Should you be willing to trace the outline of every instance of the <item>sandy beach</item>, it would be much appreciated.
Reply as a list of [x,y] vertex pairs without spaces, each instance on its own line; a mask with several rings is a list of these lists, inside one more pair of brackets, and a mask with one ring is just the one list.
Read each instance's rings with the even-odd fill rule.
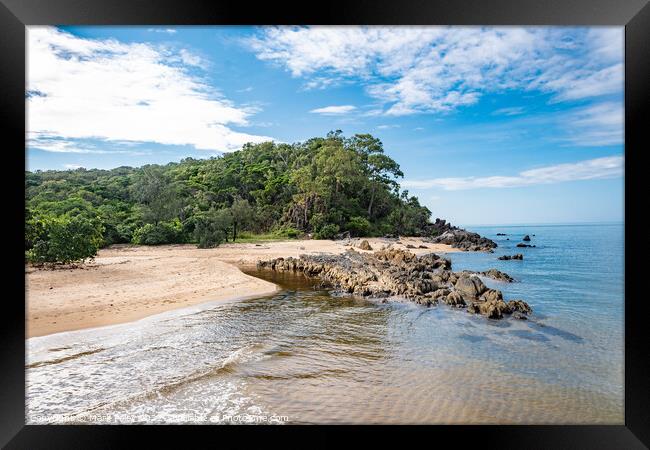
[[[316,240],[292,240],[257,243],[228,243],[213,249],[197,249],[195,245],[138,246],[120,245],[102,249],[94,260],[78,268],[49,270],[26,267],[26,338],[61,332],[134,321],[156,313],[209,301],[224,301],[236,298],[270,294],[277,289],[276,285],[244,274],[239,268],[254,266],[258,260],[320,253],[339,254],[351,247],[344,241]],[[417,254],[449,252],[456,250],[447,245],[426,243],[417,238],[402,238],[395,248],[404,248],[408,245],[416,247],[410,250]],[[369,244],[377,250],[389,242],[379,238],[369,238]],[[352,245],[359,241],[352,239]],[[418,247],[425,244],[426,249]]]

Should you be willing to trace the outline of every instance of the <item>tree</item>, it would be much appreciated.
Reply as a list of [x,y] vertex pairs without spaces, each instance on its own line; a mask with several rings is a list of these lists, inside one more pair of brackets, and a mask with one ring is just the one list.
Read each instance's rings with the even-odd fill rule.
[[27,259],[34,264],[56,263],[65,263],[82,262],[87,259],[95,256],[102,243],[103,227],[98,219],[90,219],[81,215],[73,216],[56,216],[49,214],[35,215],[30,221],[28,228],[30,235],[28,239],[31,243],[31,247],[27,252]]
[[367,212],[368,217],[371,218],[373,207],[377,192],[380,188],[385,188],[389,190],[396,190],[399,186],[395,180],[396,178],[404,176],[398,164],[391,158],[384,154],[383,144],[380,140],[368,134],[358,134],[347,140],[347,146],[356,152],[360,157],[364,167],[364,173],[367,179],[370,189],[370,198],[368,203]]
[[225,240],[227,242],[228,231],[232,224],[232,215],[229,209],[224,209],[219,210],[211,209],[206,212],[199,212],[194,217],[195,223],[194,236],[198,243],[198,248],[210,248],[215,247]]
[[181,208],[182,204],[181,197],[174,191],[174,187],[168,175],[164,172],[162,168],[155,166],[145,166],[137,178],[131,189],[132,197],[144,206],[143,211],[143,217],[145,222],[157,224],[161,221],[169,220],[176,216]]
[[253,219],[254,215],[254,211],[247,200],[239,198],[236,198],[230,208],[230,210],[232,217],[233,241],[236,241],[238,230],[248,225]]
[[[121,167],[109,170],[90,169],[25,172],[26,206],[34,215],[81,216],[91,220],[99,219],[104,226],[103,240],[106,245],[119,242],[166,243],[193,241],[205,246],[239,236],[243,229],[257,233],[273,232],[279,237],[278,230],[292,230],[291,235],[309,232],[329,236],[348,231],[356,235],[426,233],[430,212],[407,196],[400,196],[398,179],[403,176],[398,164],[384,152],[382,141],[369,134],[358,134],[346,139],[340,130],[292,144],[270,142],[245,144],[240,150],[205,159],[188,159],[164,165],[147,165],[139,168]],[[25,241],[26,250],[32,249],[32,230],[26,229]]]

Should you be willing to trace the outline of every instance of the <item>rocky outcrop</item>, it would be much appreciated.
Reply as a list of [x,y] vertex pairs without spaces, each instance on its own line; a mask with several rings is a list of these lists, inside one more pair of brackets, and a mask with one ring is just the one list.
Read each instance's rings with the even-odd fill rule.
[[494,279],[498,281],[508,282],[512,282],[515,280],[507,274],[496,269],[489,269],[489,270],[481,272],[479,273],[482,275],[486,277]]
[[521,315],[526,315],[532,312],[529,306],[521,300],[512,300],[505,304],[501,290],[488,288],[478,275],[509,282],[514,281],[508,275],[495,269],[477,273],[468,271],[456,272],[451,271],[451,261],[432,253],[426,254],[419,257],[408,251],[388,248],[371,253],[362,253],[350,248],[343,255],[303,255],[298,258],[280,258],[258,262],[258,268],[279,271],[290,271],[299,272],[309,277],[318,277],[325,286],[330,286],[339,291],[367,297],[380,298],[396,297],[408,299],[424,306],[434,306],[441,302],[456,308],[468,308],[469,312],[480,314],[490,318],[501,318],[506,314],[516,312]]
[[529,235],[525,235],[522,240],[525,241],[531,241],[531,239]]
[[531,245],[523,243],[519,243],[515,246],[521,248],[531,248],[536,247],[535,245]]
[[511,256],[509,255],[504,255],[497,258],[499,260],[523,260],[523,254],[519,253]]
[[486,251],[491,252],[498,246],[495,242],[487,238],[481,236],[477,233],[470,232],[452,225],[444,220],[437,218],[435,222],[427,225],[427,234],[433,236],[430,240],[434,243],[439,243],[446,244],[465,251]]

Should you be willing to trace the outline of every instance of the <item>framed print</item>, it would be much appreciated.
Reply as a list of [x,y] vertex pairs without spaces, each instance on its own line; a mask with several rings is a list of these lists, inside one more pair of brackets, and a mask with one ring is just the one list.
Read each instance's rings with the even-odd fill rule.
[[7,142],[6,197],[24,218],[5,240],[17,247],[7,259],[7,282],[15,292],[6,296],[3,333],[2,444],[10,448],[128,446],[133,435],[165,439],[173,433],[270,435],[286,430],[327,435],[333,430],[376,433],[377,427],[332,427],[336,425],[422,425],[389,428],[389,433],[426,433],[514,448],[645,448],[648,444],[648,353],[639,259],[645,233],[638,216],[646,202],[638,186],[648,101],[650,7],[645,1],[495,2],[334,2],[311,10],[284,5],[249,6],[231,2],[176,2],[26,1],[2,0],[2,112]]

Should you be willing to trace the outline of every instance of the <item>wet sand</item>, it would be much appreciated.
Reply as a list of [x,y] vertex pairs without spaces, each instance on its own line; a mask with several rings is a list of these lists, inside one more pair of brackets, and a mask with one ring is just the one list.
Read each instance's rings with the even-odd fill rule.
[[[26,338],[61,332],[128,322],[169,310],[185,307],[208,301],[231,300],[235,298],[271,294],[279,288],[274,284],[245,274],[239,269],[254,266],[258,260],[307,254],[339,254],[351,247],[344,241],[318,240],[293,240],[258,243],[228,243],[213,249],[197,249],[195,245],[138,246],[118,245],[100,250],[94,261],[77,268],[48,270],[26,267]],[[396,248],[405,248],[407,244],[417,248],[409,249],[416,254],[457,251],[447,245],[426,243],[417,238],[402,238]],[[379,238],[367,239],[375,250],[389,243]],[[420,244],[428,247],[420,250]],[[358,241],[353,239],[352,246]]]

